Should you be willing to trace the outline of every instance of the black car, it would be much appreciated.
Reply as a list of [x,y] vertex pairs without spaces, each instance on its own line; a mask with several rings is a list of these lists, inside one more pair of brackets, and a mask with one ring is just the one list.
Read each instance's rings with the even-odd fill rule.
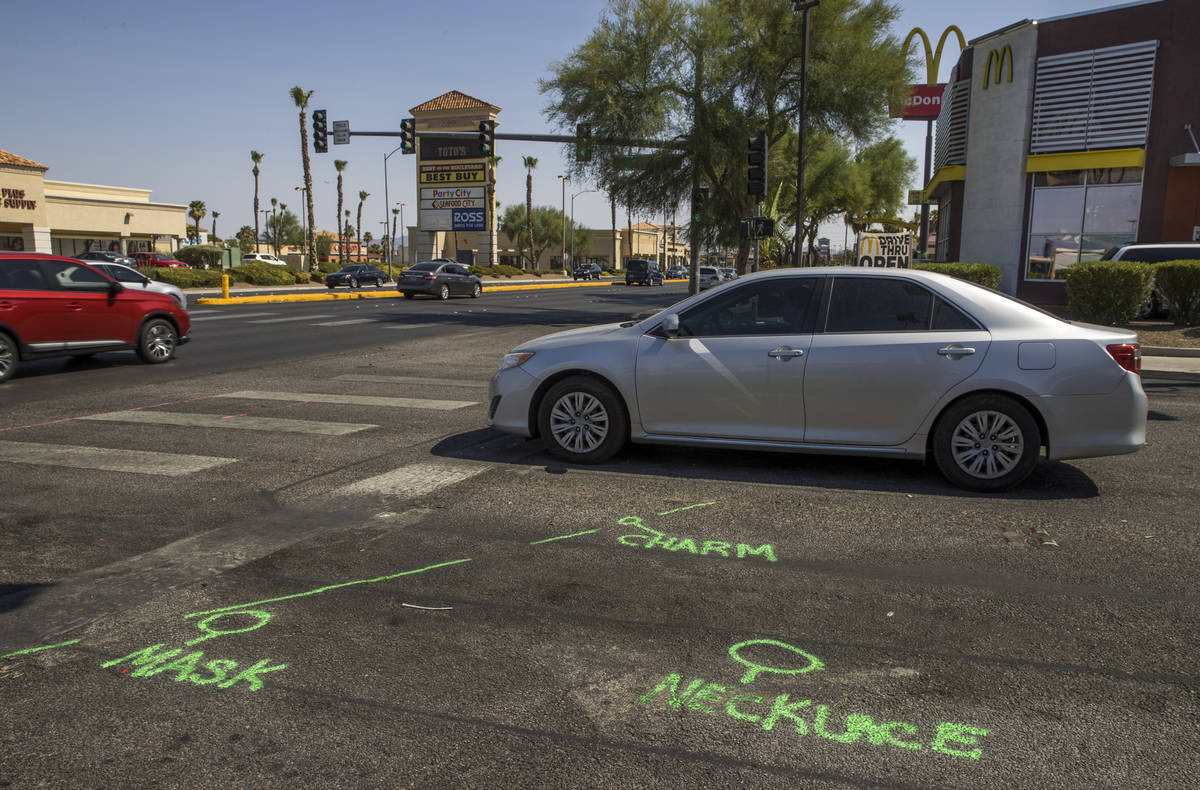
[[688,279],[690,275],[689,270],[683,266],[674,266],[667,270],[665,277],[668,279]]
[[115,263],[133,267],[137,265],[133,258],[118,252],[102,251],[87,251],[75,257],[86,262],[92,262]]
[[417,263],[397,276],[397,290],[403,293],[405,298],[412,299],[419,293],[434,296],[444,300],[452,296],[467,296],[478,298],[482,292],[482,282],[479,277],[470,273],[466,266],[458,263],[435,260]]
[[573,280],[577,281],[582,280],[586,281],[591,280],[600,280],[602,275],[602,271],[598,264],[582,264],[575,268],[572,274]]
[[377,288],[389,280],[386,273],[376,267],[365,264],[351,264],[343,267],[338,271],[326,275],[324,281],[328,288],[332,289],[340,285],[347,285],[353,289],[367,283],[373,283]]
[[625,280],[627,285],[637,284],[651,286],[656,284],[663,285],[664,277],[656,261],[636,259],[626,261],[626,275]]

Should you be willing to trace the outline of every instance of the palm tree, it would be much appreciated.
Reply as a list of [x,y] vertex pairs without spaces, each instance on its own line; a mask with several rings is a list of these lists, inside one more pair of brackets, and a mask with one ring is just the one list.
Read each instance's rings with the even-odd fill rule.
[[[271,207],[272,217],[274,217],[276,213],[278,205],[278,202],[276,198],[272,197],[270,201],[271,203]],[[268,234],[268,240],[272,245],[275,254],[277,257],[279,253],[278,246],[274,241],[274,237]],[[256,237],[256,244],[255,251],[259,251],[257,245],[260,238]]]
[[[367,246],[369,253],[369,248],[373,239],[373,235],[370,231],[366,231],[366,232],[362,234],[363,243]],[[362,249],[360,247],[360,260],[361,258]]]
[[396,245],[396,225],[400,209],[397,207],[393,207],[392,210],[393,217],[392,224],[392,232],[389,240],[388,253],[388,261],[390,265]]
[[194,239],[198,243],[200,239],[200,220],[208,213],[204,202],[199,200],[195,200],[190,202],[188,211],[188,215],[194,219],[195,228]]
[[[276,228],[274,238],[274,243],[275,255],[278,257],[280,253],[280,249],[283,239],[279,231],[279,225],[276,221]],[[287,204],[280,202],[279,204],[279,210],[281,216],[287,212]]]
[[[361,234],[361,218],[363,203],[369,196],[369,193],[365,191],[359,191],[359,200],[356,223],[360,234]],[[359,238],[358,260],[362,261],[362,248],[361,235]]]
[[254,165],[252,172],[254,179],[254,201],[253,205],[255,225],[255,251],[259,250],[257,247],[259,236],[259,180],[260,170],[259,165],[263,158],[263,154],[256,151],[252,150],[250,156]]
[[496,207],[495,195],[496,185],[496,169],[503,158],[498,156],[489,156],[487,160],[487,172],[486,205],[485,209],[487,213],[485,217],[486,230],[489,234],[491,249],[487,266],[497,264],[496,243],[494,233],[496,226],[496,217],[495,213]]
[[300,110],[299,119],[302,147],[302,161],[307,202],[308,230],[306,242],[306,248],[310,262],[315,262],[316,258],[313,231],[314,223],[313,195],[310,162],[308,150],[307,109],[313,91],[304,91],[300,86],[296,86],[291,89],[290,94],[296,106]]
[[531,255],[534,248],[532,216],[532,170],[537,167],[538,158],[527,156],[523,156],[523,163],[527,171],[526,194],[526,227]]
[[334,160],[333,164],[337,173],[337,194],[338,198],[337,207],[337,220],[339,252],[338,262],[343,265],[346,261],[345,256],[346,255],[345,244],[343,240],[342,220],[343,202],[343,177],[342,173],[348,164],[347,160]]
[[217,236],[216,231],[216,223],[217,219],[220,215],[219,211],[214,210],[212,213],[213,223],[212,234],[212,239],[216,240]]
[[349,221],[351,213],[350,209],[345,209],[344,214],[343,231],[346,238],[346,250],[345,254],[346,258],[344,262],[349,262],[349,240],[353,237],[354,233],[353,227]]

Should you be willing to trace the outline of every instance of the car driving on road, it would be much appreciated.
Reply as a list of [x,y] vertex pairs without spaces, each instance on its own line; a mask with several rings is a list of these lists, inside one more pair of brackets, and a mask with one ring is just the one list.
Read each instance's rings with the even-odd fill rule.
[[438,260],[417,263],[397,276],[397,288],[406,298],[411,299],[420,294],[429,295],[445,300],[452,296],[467,296],[478,298],[482,293],[482,281],[478,276],[471,274],[465,266],[460,263]]
[[582,280],[586,281],[595,280],[600,280],[602,275],[602,271],[598,264],[585,263],[578,266],[573,270],[572,275],[573,280],[577,281]]
[[324,281],[329,289],[344,285],[354,289],[366,284],[373,284],[376,288],[389,281],[387,274],[376,267],[366,264],[348,264],[336,272],[325,275]]
[[490,385],[489,425],[521,436],[542,438],[552,453],[576,463],[600,463],[633,442],[917,459],[931,457],[946,478],[965,489],[998,490],[1018,484],[1031,473],[1043,448],[1049,460],[1133,453],[1144,444],[1148,405],[1140,377],[1140,350],[1135,333],[1065,321],[1001,293],[940,274],[920,271],[832,268],[776,270],[750,275],[687,299],[647,319],[560,332],[524,343],[505,356]]

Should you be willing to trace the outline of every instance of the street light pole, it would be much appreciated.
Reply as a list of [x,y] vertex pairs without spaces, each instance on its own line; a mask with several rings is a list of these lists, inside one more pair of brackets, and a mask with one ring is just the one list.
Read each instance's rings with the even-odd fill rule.
[[793,12],[802,12],[802,38],[801,81],[799,107],[798,140],[797,212],[795,238],[794,243],[795,247],[796,265],[800,265],[801,255],[801,244],[803,233],[802,222],[804,210],[804,180],[806,133],[807,91],[807,76],[809,52],[809,15],[811,10],[819,4],[820,0],[793,0]]
[[576,198],[580,195],[600,191],[595,189],[589,189],[578,192],[572,195],[571,202],[571,215],[570,215],[572,230],[571,245],[570,243],[571,254],[570,258],[572,266],[574,265],[574,256],[573,247],[575,235],[576,235],[573,217],[574,211],[574,203]]
[[[387,162],[391,155],[401,150],[402,146],[394,149],[383,156],[384,174],[385,196],[384,207],[385,205],[385,218],[384,223],[386,226],[387,215],[387,211],[391,204],[388,195],[388,185]],[[388,275],[390,280],[392,276],[392,270],[391,266],[392,260],[391,248],[392,244],[390,243],[387,252]]]
[[566,252],[566,238],[565,234],[566,224],[566,200],[565,187],[570,176],[560,175],[557,177],[561,180],[562,186],[562,215],[561,227],[562,231],[561,235],[560,260],[562,263],[562,269],[565,275],[567,268],[565,260]]
[[406,267],[406,228],[404,218],[404,208],[406,204],[403,202],[398,203],[400,209],[400,213],[401,261],[401,267]]

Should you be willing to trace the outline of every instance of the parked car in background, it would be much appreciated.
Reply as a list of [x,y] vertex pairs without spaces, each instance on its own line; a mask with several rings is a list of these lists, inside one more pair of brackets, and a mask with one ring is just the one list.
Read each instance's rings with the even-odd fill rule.
[[130,255],[138,266],[149,266],[167,268],[189,268],[187,264],[181,261],[172,258],[169,254],[156,252],[137,252]]
[[133,268],[117,263],[102,262],[90,260],[86,262],[93,268],[101,271],[128,288],[140,288],[147,291],[166,294],[175,299],[180,306],[186,308],[186,299],[182,289],[174,285],[150,279]]
[[482,293],[482,281],[478,276],[471,274],[465,265],[443,259],[417,263],[397,276],[397,289],[409,300],[420,294],[430,295],[445,300],[452,296],[467,296],[478,298]]
[[286,262],[269,253],[247,253],[242,256],[241,261],[242,265],[253,263],[263,263],[278,266],[287,266]]
[[190,329],[189,314],[169,295],[136,287],[126,287],[99,270],[77,259],[36,253],[0,252],[0,382],[13,376],[19,361],[54,356],[87,356],[106,351],[135,350],[143,362],[162,363],[172,359],[178,346],[188,342]]
[[724,281],[718,268],[709,266],[700,266],[698,272],[698,287],[700,292],[719,284]]
[[687,267],[681,266],[672,266],[667,271],[665,275],[666,279],[687,279],[690,277],[690,273]]
[[561,332],[523,343],[506,355],[490,384],[488,424],[506,432],[543,439],[549,451],[574,463],[601,463],[628,442],[920,459],[930,456],[947,480],[967,489],[998,490],[1019,484],[1033,471],[1043,447],[1051,461],[1132,453],[1144,446],[1148,404],[1140,376],[1140,351],[1136,333],[1066,321],[1006,295],[949,276],[916,270],[826,268],[776,270],[748,275],[717,289],[694,295],[645,320]]
[[586,263],[576,267],[572,273],[573,280],[577,281],[582,280],[586,281],[593,280],[600,280],[603,272],[598,264]]
[[737,278],[737,273],[736,268],[730,267],[718,267],[718,270],[721,276],[724,281],[730,281]]
[[[1200,242],[1163,242],[1161,243],[1128,243],[1116,246],[1106,251],[1101,260],[1142,262],[1147,263],[1159,263],[1178,260],[1200,260]],[[1156,285],[1152,291],[1150,299],[1141,305],[1138,317],[1143,319],[1161,317],[1167,315],[1168,307],[1161,291]]]
[[636,259],[631,259],[626,262],[626,273],[625,277],[626,285],[643,285],[647,286],[662,285],[665,278],[656,261]]
[[339,271],[325,275],[324,282],[330,290],[341,285],[346,285],[352,288],[357,288],[361,285],[371,283],[378,287],[389,281],[387,274],[375,266],[364,264],[350,264],[342,267]]
[[102,251],[88,251],[74,257],[89,263],[104,262],[120,264],[127,266],[136,266],[134,259],[127,255],[118,252]]

